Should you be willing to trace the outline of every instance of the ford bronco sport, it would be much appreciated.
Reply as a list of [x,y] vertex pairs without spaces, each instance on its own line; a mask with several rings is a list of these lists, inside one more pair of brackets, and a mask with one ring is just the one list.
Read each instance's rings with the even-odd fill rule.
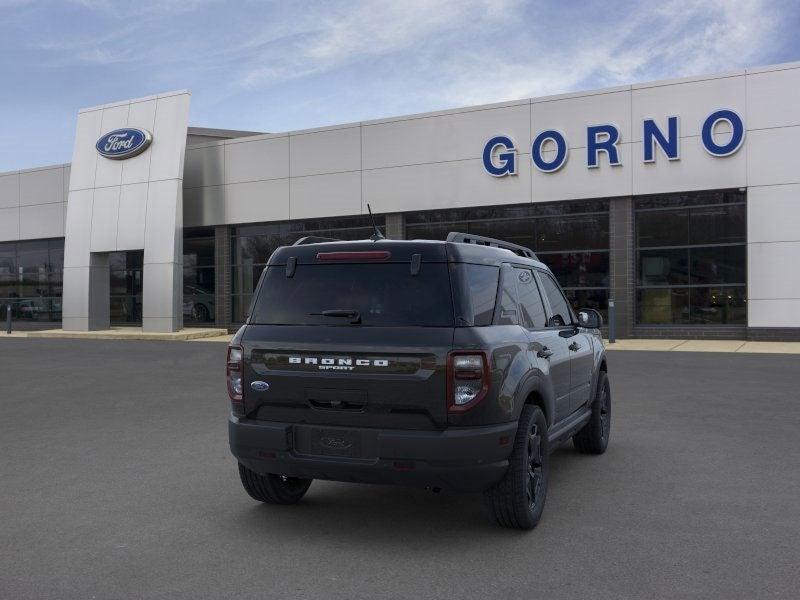
[[357,242],[306,238],[274,252],[260,278],[248,316],[227,350],[227,386],[231,403],[229,438],[245,491],[256,500],[279,505],[299,502],[314,479],[408,485],[464,492],[482,492],[489,519],[504,527],[532,529],[541,517],[548,486],[549,452],[570,437],[579,453],[600,454],[607,448],[610,429],[610,391],[605,354],[600,332],[601,316],[590,308],[574,314],[551,271],[527,248],[489,238],[451,232],[446,241],[393,241],[376,238]]

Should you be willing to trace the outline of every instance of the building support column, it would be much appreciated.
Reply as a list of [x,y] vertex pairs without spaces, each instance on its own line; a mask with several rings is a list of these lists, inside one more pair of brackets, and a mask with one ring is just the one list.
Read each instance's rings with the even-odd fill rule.
[[635,270],[634,265],[635,257],[634,244],[633,201],[631,197],[611,198],[610,205],[609,223],[610,263],[610,298],[615,301],[616,323],[616,336],[621,339],[632,337],[635,317]]
[[214,227],[215,241],[215,327],[230,328],[232,311],[232,284],[231,261],[231,228],[225,224]]

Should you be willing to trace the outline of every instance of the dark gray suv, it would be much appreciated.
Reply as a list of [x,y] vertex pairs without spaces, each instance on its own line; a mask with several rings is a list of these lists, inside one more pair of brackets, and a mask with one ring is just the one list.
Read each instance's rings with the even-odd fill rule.
[[274,252],[258,283],[248,318],[228,347],[227,384],[231,405],[229,439],[245,490],[258,501],[287,505],[300,500],[314,479],[405,485],[483,494],[489,517],[501,526],[532,529],[541,517],[548,486],[549,452],[570,437],[580,453],[603,454],[608,444],[610,425],[610,391],[599,313],[590,309],[573,312],[552,273],[529,249],[489,238],[451,232],[446,241],[337,241],[308,238]]

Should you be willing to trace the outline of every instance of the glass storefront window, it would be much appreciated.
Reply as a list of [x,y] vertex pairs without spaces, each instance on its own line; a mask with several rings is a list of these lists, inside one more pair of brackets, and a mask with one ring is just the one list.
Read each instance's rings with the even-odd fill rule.
[[[241,323],[245,319],[253,291],[264,268],[272,252],[280,246],[290,245],[302,237],[313,236],[349,240],[368,239],[373,232],[372,222],[369,216],[354,216],[275,223],[241,225],[233,227],[231,252],[232,258],[231,270],[232,282],[232,319],[234,323]],[[376,214],[375,221],[381,231],[385,234],[385,216]]]
[[737,190],[690,193],[637,198],[635,202],[637,269],[637,324],[705,325],[746,324],[746,194]]
[[142,320],[143,286],[143,263],[144,255],[143,251],[123,251],[109,254],[110,288],[110,321],[112,325],[128,325],[141,324]]
[[27,321],[57,322],[61,320],[63,253],[64,239],[52,239],[4,243],[0,243],[0,303],[3,307],[3,316],[5,316],[5,306],[11,304],[12,318]]
[[199,228],[185,231],[183,243],[183,319],[186,326],[196,325],[201,326],[212,324],[215,320],[215,297],[216,281],[215,258],[215,237],[213,228]]
[[609,199],[539,204],[426,211],[406,214],[406,239],[445,239],[450,231],[458,231],[501,239],[531,248],[554,273],[574,308],[596,308],[606,317],[610,282],[609,253]]

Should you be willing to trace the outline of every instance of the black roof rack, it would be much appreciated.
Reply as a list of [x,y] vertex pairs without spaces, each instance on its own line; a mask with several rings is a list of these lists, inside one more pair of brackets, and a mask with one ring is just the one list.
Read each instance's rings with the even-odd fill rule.
[[446,242],[464,243],[487,246],[496,247],[509,250],[514,253],[520,256],[536,260],[538,259],[533,251],[526,247],[501,240],[484,236],[469,234],[458,232],[450,232],[446,238]]
[[299,239],[291,245],[296,246],[310,244],[318,243],[331,242],[337,242],[342,240],[334,238],[330,238],[315,236],[307,236]]

